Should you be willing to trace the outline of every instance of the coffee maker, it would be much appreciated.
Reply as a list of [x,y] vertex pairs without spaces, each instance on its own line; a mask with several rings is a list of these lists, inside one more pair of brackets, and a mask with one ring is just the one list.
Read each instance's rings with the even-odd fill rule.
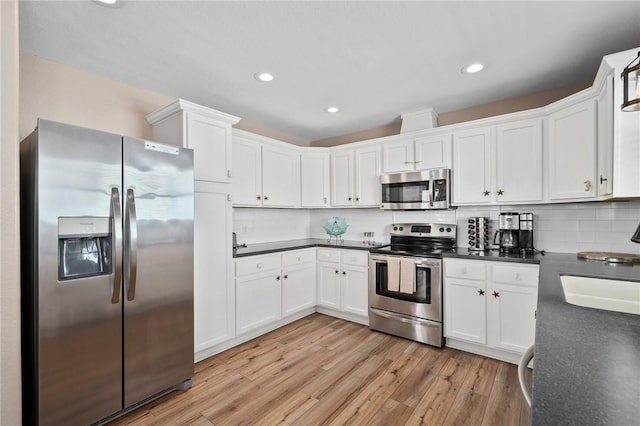
[[525,254],[534,254],[533,237],[533,213],[520,213],[519,218],[519,249],[520,253]]
[[498,229],[494,235],[494,245],[499,245],[499,249],[500,253],[519,253],[519,241],[520,219],[520,215],[516,212],[503,212],[499,214]]

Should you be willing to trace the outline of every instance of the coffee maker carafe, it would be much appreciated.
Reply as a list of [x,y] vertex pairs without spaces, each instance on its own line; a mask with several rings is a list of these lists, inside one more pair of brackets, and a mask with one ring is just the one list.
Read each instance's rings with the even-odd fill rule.
[[525,254],[534,254],[533,237],[533,213],[521,213],[519,216],[519,249],[520,253]]
[[499,251],[502,253],[517,253],[519,250],[519,233],[520,217],[517,212],[503,212],[499,214],[498,229],[494,235],[494,245],[499,245]]

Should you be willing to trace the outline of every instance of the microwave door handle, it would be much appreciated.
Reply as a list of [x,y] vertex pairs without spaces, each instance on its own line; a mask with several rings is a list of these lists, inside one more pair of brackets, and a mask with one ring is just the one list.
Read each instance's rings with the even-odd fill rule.
[[117,304],[120,300],[120,294],[122,283],[122,218],[119,189],[117,187],[113,187],[111,193],[111,207],[113,218],[113,230],[114,242],[113,246],[114,270],[114,277],[111,304]]
[[433,192],[435,189],[434,190],[434,186],[432,183],[431,188],[428,192],[429,196],[429,207],[433,207],[434,206],[433,202],[434,196]]
[[135,299],[137,272],[137,224],[135,202],[135,197],[133,189],[127,189],[127,208],[126,212],[127,242],[128,248],[127,252],[128,258],[128,278],[127,282],[128,286],[127,293],[127,300],[131,301]]

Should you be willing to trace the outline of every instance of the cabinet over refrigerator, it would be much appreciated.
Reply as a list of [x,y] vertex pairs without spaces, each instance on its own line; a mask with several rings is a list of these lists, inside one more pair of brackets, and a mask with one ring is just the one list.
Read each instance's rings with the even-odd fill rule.
[[188,389],[193,372],[193,151],[40,119],[36,130],[21,143],[21,222],[23,381],[23,420],[25,425],[85,425],[103,421],[151,399],[177,389]]

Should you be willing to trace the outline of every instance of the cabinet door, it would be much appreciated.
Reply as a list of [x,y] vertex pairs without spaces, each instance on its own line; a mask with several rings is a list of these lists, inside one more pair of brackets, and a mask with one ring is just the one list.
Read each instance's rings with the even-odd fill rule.
[[595,100],[587,100],[554,113],[549,116],[549,197],[555,200],[589,198],[595,197],[597,188],[596,181],[596,129]]
[[342,281],[342,310],[351,313],[365,317],[368,316],[368,268],[364,267],[351,266],[347,265],[342,265],[341,271]]
[[299,160],[300,156],[298,151],[279,148],[263,145],[262,150],[262,182],[263,206],[282,207],[296,207],[299,203],[300,180],[299,169]]
[[319,306],[329,307],[335,309],[340,309],[341,307],[340,299],[341,295],[340,290],[341,276],[339,263],[317,262],[317,301]]
[[315,262],[302,267],[283,269],[282,292],[282,301],[283,317],[315,306],[316,302],[316,273]]
[[496,149],[496,176],[497,180],[496,193],[498,202],[542,202],[542,124],[540,119],[531,119],[497,126]]
[[487,327],[489,331],[489,345],[495,347],[521,353],[534,343],[535,329],[535,314],[537,303],[537,288],[492,283],[488,286],[487,299]]
[[481,128],[462,132],[455,133],[453,141],[453,165],[452,170],[453,192],[453,204],[467,204],[490,203],[493,199],[490,177],[491,163],[491,128]]
[[422,170],[436,168],[451,168],[451,135],[441,135],[421,138],[415,140],[415,164],[414,168],[417,170]]
[[228,125],[215,120],[192,113],[187,113],[186,124],[186,146],[194,150],[194,179],[201,180],[224,183],[229,183],[231,173],[230,166],[232,161],[231,154],[231,127]]
[[236,279],[236,320],[237,334],[241,334],[248,331],[276,321],[281,318],[281,276],[279,272],[270,274]]
[[598,170],[597,183],[597,196],[603,196],[611,195],[613,191],[613,113],[614,109],[613,102],[613,76],[609,75],[606,79],[606,82],[598,97],[597,102],[597,166]]
[[261,147],[259,143],[250,140],[235,136],[233,142],[233,180],[232,184],[233,192],[233,204],[237,206],[260,206],[262,197],[262,183],[261,178],[262,172],[261,163]]
[[386,142],[382,146],[383,164],[383,173],[394,173],[414,170],[414,143],[412,139],[403,140]]
[[328,153],[301,153],[301,207],[328,207],[329,203],[328,196],[329,196],[330,170],[330,165],[329,163],[330,157]]
[[214,189],[197,182],[194,197],[194,323],[195,351],[197,352],[225,341],[234,336],[234,300],[231,243],[231,207],[228,198],[228,190],[217,190],[217,187],[229,187],[221,184],[208,184]]
[[445,336],[482,344],[486,344],[486,283],[483,281],[476,281],[455,279],[447,278],[445,284]]
[[331,206],[351,206],[354,204],[353,197],[353,181],[354,177],[353,166],[353,151],[344,151],[340,152],[331,153]]
[[379,146],[355,150],[355,202],[356,206],[379,206],[381,202],[381,189],[380,178],[381,150]]

